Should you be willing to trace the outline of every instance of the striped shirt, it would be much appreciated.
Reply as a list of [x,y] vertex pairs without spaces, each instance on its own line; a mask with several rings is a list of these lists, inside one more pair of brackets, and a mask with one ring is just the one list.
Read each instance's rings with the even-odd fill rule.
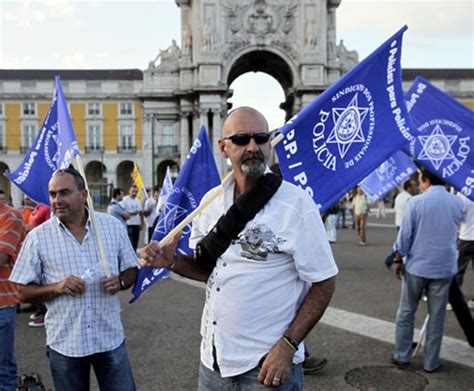
[[16,290],[16,285],[8,281],[25,235],[24,225],[21,213],[16,209],[4,204],[0,204],[0,252],[4,253],[9,255],[9,259],[6,265],[0,265],[0,308],[17,305],[18,301]]
[[[47,345],[53,350],[70,357],[81,357],[115,349],[124,341],[124,335],[120,315],[119,296],[106,293],[101,282],[104,272],[100,264],[98,247],[89,218],[86,224],[86,234],[81,244],[57,217],[53,217],[29,233],[11,275],[10,280],[25,285],[32,283],[39,285],[49,285],[60,281],[71,275],[83,278],[86,282],[86,290],[82,295],[76,296],[61,295],[46,303],[48,310],[45,319]],[[102,213],[96,213],[97,224],[111,271],[113,275],[138,265],[137,257],[131,245],[124,227],[117,219]]]

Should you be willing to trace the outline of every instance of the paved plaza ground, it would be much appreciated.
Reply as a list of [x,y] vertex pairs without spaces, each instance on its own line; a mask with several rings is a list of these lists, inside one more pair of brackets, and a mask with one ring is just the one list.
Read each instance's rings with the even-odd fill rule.
[[[371,216],[367,233],[368,247],[359,247],[355,232],[351,229],[338,230],[337,242],[332,246],[340,272],[338,276],[336,292],[327,312],[306,340],[307,344],[313,355],[328,358],[329,364],[317,374],[305,377],[305,390],[467,390],[474,390],[474,349],[469,347],[453,313],[448,311],[446,322],[444,344],[442,350],[442,368],[438,373],[426,374],[422,369],[422,351],[414,360],[409,370],[399,370],[390,364],[390,355],[393,347],[394,321],[400,294],[400,282],[394,279],[384,266],[383,261],[396,235],[393,214],[389,213],[385,219],[378,220]],[[121,293],[126,342],[138,390],[195,390],[197,383],[197,371],[199,363],[199,327],[204,298],[203,286],[174,277],[155,285],[136,304],[128,305],[129,292]],[[47,359],[45,355],[45,329],[32,329],[27,326],[28,314],[19,314],[17,321],[16,344],[17,357],[20,373],[37,372],[41,374],[47,387],[53,388]],[[474,273],[469,269],[466,276],[464,288],[467,296],[474,297]],[[420,329],[426,314],[426,305],[422,301],[417,316],[416,327]]]

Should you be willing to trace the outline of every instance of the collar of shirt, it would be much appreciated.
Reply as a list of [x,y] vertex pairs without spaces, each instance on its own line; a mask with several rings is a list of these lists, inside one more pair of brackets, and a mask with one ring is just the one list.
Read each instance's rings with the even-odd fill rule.
[[[92,224],[90,214],[87,208],[85,208],[85,211],[87,215],[87,220],[85,226],[86,231],[86,235],[84,237],[84,241],[89,235],[90,231],[92,231]],[[65,230],[68,234],[69,235],[73,236],[71,232],[63,222],[56,216],[54,216],[54,219],[56,219],[56,222],[61,229]]]

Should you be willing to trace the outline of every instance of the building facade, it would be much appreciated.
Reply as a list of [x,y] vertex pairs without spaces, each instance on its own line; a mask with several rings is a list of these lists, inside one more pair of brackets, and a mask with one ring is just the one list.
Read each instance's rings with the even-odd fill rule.
[[[111,187],[129,188],[134,161],[138,164],[146,186],[161,184],[167,165],[171,167],[172,175],[176,176],[201,125],[206,126],[220,172],[224,173],[227,168],[217,149],[217,140],[221,135],[222,121],[230,106],[227,100],[233,95],[229,87],[235,79],[247,72],[264,72],[274,77],[284,89],[285,101],[280,104],[289,119],[359,61],[357,52],[347,49],[342,42],[336,44],[336,10],[342,0],[175,0],[181,11],[181,47],[174,41],[150,61],[146,69],[104,70],[0,70],[0,173],[15,169],[21,162],[48,112],[54,87],[54,75],[60,74],[73,125],[83,157],[87,179],[95,202],[103,205],[108,199]],[[408,88],[417,75],[424,77],[469,107],[474,108],[474,71],[470,69],[407,69],[403,72],[404,88]],[[21,199],[20,191],[2,176],[0,186],[18,204]]]

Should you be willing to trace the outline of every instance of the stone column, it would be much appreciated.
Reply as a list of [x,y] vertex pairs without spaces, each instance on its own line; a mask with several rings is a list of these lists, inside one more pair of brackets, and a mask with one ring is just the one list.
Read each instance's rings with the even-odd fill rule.
[[[152,187],[153,184],[156,185],[156,183],[153,183],[153,177],[156,167],[154,167],[154,155],[156,148],[156,130],[154,124],[154,122],[156,126],[156,120],[155,115],[151,113],[143,114],[143,121],[144,125],[143,132],[143,147],[142,151],[143,155],[142,165],[143,166],[139,167],[145,186],[146,187]],[[152,133],[155,132],[155,135]]]
[[218,140],[222,137],[222,119],[223,113],[217,109],[212,110],[213,118],[213,134],[212,140],[210,140],[213,151],[214,157],[219,171],[221,175],[226,171],[226,164],[219,150],[218,144]]
[[188,118],[191,112],[181,112],[180,115],[180,164],[181,168],[186,158],[187,154],[190,148],[189,141],[189,123]]
[[199,124],[197,132],[199,132],[200,129],[203,124],[208,132],[209,130],[208,115],[209,109],[205,108],[201,108],[199,112]]

